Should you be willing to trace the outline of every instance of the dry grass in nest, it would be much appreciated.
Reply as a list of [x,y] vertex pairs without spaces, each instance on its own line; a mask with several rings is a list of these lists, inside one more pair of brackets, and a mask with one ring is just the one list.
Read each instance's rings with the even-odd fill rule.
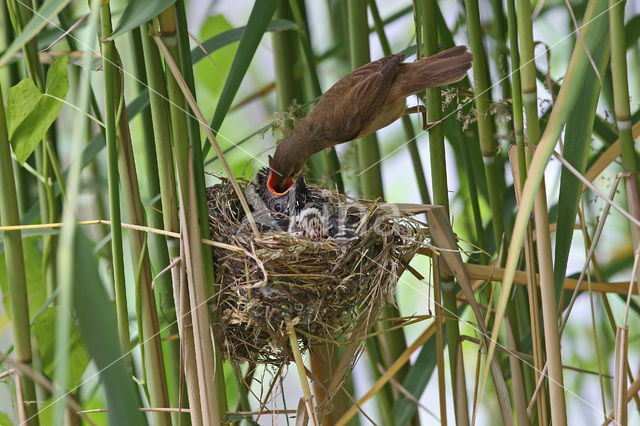
[[[287,323],[294,323],[302,350],[313,344],[346,339],[357,322],[364,320],[368,329],[375,321],[384,303],[392,298],[401,269],[400,262],[402,256],[415,254],[427,237],[419,222],[411,218],[387,216],[377,203],[366,201],[352,202],[345,196],[319,188],[310,189],[327,203],[352,210],[358,205],[358,231],[355,238],[342,240],[328,239],[312,240],[281,231],[265,231],[259,239],[253,235],[230,183],[226,180],[208,189],[209,218],[212,239],[244,249],[236,252],[216,247],[213,251],[216,273],[219,342],[223,345],[223,351],[232,360],[243,360],[260,363],[282,364],[293,360],[287,337]],[[240,183],[243,190],[250,184],[245,181]]]

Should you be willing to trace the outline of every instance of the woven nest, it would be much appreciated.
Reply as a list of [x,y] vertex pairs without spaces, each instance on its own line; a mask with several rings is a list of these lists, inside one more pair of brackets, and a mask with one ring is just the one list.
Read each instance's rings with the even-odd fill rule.
[[[356,324],[364,321],[367,328],[373,324],[385,302],[392,299],[401,269],[400,259],[406,255],[412,256],[428,237],[421,222],[408,217],[390,217],[376,202],[351,200],[338,193],[312,187],[311,191],[328,205],[344,209],[357,219],[354,227],[355,235],[345,239],[322,238],[314,240],[279,230],[263,230],[262,235],[256,239],[230,183],[224,179],[221,184],[207,188],[211,239],[237,248],[214,248],[213,252],[218,290],[217,307],[219,324],[217,337],[228,359],[275,364],[286,363],[293,360],[287,333],[287,325],[293,323],[302,350],[317,343],[347,339]],[[253,185],[241,180],[240,185],[244,192]]]

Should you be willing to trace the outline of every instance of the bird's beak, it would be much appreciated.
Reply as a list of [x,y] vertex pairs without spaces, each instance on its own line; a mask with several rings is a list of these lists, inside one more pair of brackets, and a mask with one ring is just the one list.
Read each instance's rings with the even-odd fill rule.
[[275,172],[273,168],[273,160],[269,155],[269,173],[267,181],[267,188],[271,193],[273,195],[277,197],[281,196],[287,193],[290,189],[294,182],[291,177],[287,177],[284,179]]
[[284,180],[280,186],[277,180],[280,180],[276,177],[276,173],[271,169],[270,169],[268,178],[267,183],[267,188],[273,195],[278,197],[283,195],[287,193],[291,188],[293,184],[293,180],[290,177]]

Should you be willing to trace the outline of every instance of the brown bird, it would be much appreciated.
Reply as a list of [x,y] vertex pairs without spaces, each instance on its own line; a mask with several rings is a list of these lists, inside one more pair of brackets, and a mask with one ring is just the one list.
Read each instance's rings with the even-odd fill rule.
[[397,54],[385,57],[367,64],[353,71],[338,81],[324,94],[316,105],[309,113],[279,144],[270,165],[266,186],[273,197],[279,197],[285,194],[293,184],[295,176],[301,171],[307,159],[323,149],[361,137],[387,126],[405,114],[416,112],[420,112],[425,116],[424,107],[406,108],[406,97],[428,88],[454,83],[462,79],[472,64],[473,55],[467,52],[466,46],[457,46],[430,57],[421,59],[415,62],[403,63],[405,54]]

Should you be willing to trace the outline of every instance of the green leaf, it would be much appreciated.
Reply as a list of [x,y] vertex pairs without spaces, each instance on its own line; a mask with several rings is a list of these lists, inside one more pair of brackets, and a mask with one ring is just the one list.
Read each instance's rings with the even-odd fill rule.
[[13,423],[8,415],[9,414],[3,413],[5,412],[0,412],[0,426],[13,426]]
[[[601,88],[600,83],[592,67],[589,63],[587,73],[575,106],[571,111],[567,123],[564,138],[565,142],[563,154],[564,158],[578,170],[581,174],[585,173],[597,106]],[[561,295],[574,231],[574,226],[583,185],[570,171],[563,167],[561,174],[557,223],[554,266],[554,279],[558,301]],[[593,59],[597,66],[599,74],[603,75],[609,60],[610,48],[608,33],[605,33],[603,38],[591,52]]]
[[[239,27],[229,30],[214,36],[201,43],[203,48],[210,53],[224,47],[241,39],[246,28],[246,26]],[[265,32],[283,31],[296,29],[297,25],[293,21],[282,19],[273,19],[269,24]],[[194,64],[203,59],[206,55],[199,46],[197,46],[191,50],[192,61]]]
[[627,50],[637,45],[638,40],[640,37],[640,15],[636,15],[627,22],[625,26],[625,36],[626,46]]
[[126,425],[142,425],[146,424],[144,416],[139,410],[137,403],[136,389],[133,384],[130,371],[121,352],[117,334],[117,326],[114,305],[110,302],[100,278],[96,261],[92,255],[93,249],[90,242],[84,234],[82,230],[78,229],[75,234],[75,251],[73,297],[73,305],[78,319],[78,323],[83,339],[86,344],[100,374],[107,398],[107,405],[110,424]]
[[[67,68],[68,60],[68,56],[65,55],[60,57],[53,63],[48,72],[46,78],[46,93],[59,98],[64,99],[68,91],[69,87],[68,72]],[[59,104],[60,101],[52,100],[53,103]]]
[[70,3],[70,0],[47,0],[33,16],[20,33],[13,41],[0,58],[0,68],[7,64],[18,51],[41,31],[66,5]]
[[123,13],[117,25],[115,30],[108,39],[111,40],[120,35],[140,26],[154,17],[158,15],[175,3],[176,0],[132,0],[129,3]]
[[[50,331],[55,329],[55,324],[58,307],[48,307],[39,315],[35,317],[32,327],[32,331],[36,339],[42,361],[42,368],[44,373],[53,378],[56,364],[55,355],[55,334]],[[83,374],[90,360],[87,350],[81,339],[78,327],[71,321],[72,327],[69,351],[70,355],[69,362],[69,386],[72,390],[80,384]]]
[[[33,315],[40,309],[47,299],[45,283],[42,272],[42,254],[39,247],[39,242],[37,238],[23,238],[23,252],[27,284],[27,291],[30,315]],[[0,289],[3,294],[8,294],[7,277],[6,263],[4,251],[0,257]],[[3,300],[5,309],[8,315],[11,316],[11,307],[6,296]]]
[[25,78],[17,84],[9,89],[7,116],[8,134],[11,139],[15,131],[27,118],[31,111],[35,109],[41,98],[42,94],[31,79]]
[[[89,400],[83,402],[83,409],[88,410],[96,409],[101,409],[105,407],[104,396],[99,392],[92,392]],[[94,422],[95,426],[109,426],[108,418],[106,413],[97,413],[93,414],[88,414],[88,417]],[[87,424],[87,422],[83,422],[82,424]]]
[[[214,94],[218,95],[221,91],[225,80],[230,68],[238,46],[231,42],[224,47],[219,49],[214,53],[209,53],[214,62],[210,60],[199,62],[196,66],[195,72],[198,80],[204,83]],[[203,25],[200,34],[200,39],[208,39],[214,36],[233,29],[231,25],[223,15],[216,15],[208,18]],[[198,50],[203,53],[201,49]]]
[[[406,390],[410,392],[416,399],[419,399],[427,385],[435,368],[437,359],[434,335],[426,341],[421,350],[416,361],[411,367],[403,384]],[[399,425],[404,424],[411,424],[410,420],[413,416],[417,407],[414,401],[409,399],[403,395],[399,396],[393,407],[393,415],[394,423]]]
[[233,368],[229,362],[225,361],[223,364],[224,377],[225,381],[225,386],[227,397],[227,405],[231,411],[238,405],[239,400],[239,396],[238,383],[236,379],[236,374]]
[[[242,35],[238,49],[218,103],[210,126],[214,133],[217,133],[224,119],[230,108],[234,98],[252,60],[259,43],[267,29],[272,16],[275,11],[277,2],[274,0],[263,0],[255,3],[251,13],[245,30]],[[205,158],[210,148],[210,144],[206,143],[203,149],[203,158]]]
[[15,86],[9,89],[7,115],[9,138],[18,161],[23,164],[35,149],[56,118],[62,106],[62,102],[55,98],[65,99],[69,86],[67,67],[68,60],[66,56],[61,56],[56,60],[47,73],[46,94],[42,94],[37,88],[32,80],[28,79],[23,80]]

